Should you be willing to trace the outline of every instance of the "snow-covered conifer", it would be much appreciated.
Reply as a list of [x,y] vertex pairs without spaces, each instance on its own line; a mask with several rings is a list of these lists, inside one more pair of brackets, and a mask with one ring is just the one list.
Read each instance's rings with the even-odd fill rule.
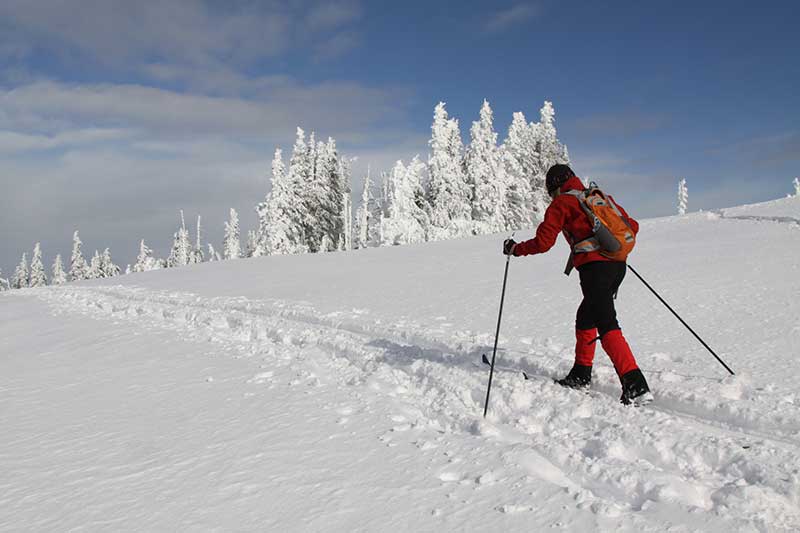
[[217,261],[221,261],[221,259],[220,254],[216,251],[211,243],[208,243],[208,252],[209,260],[210,262]]
[[43,287],[47,285],[47,279],[44,266],[42,260],[42,256],[40,244],[37,242],[34,249],[30,267],[29,286],[32,287]]
[[180,211],[181,219],[181,226],[174,235],[173,245],[167,263],[168,267],[180,267],[189,264],[192,246],[190,242],[189,233],[185,225],[185,221],[183,211]]
[[102,278],[107,278],[114,277],[120,275],[120,267],[113,263],[110,252],[109,248],[105,248],[105,249],[100,259],[100,273]]
[[305,133],[301,128],[297,128],[297,137],[295,142],[288,172],[283,163],[280,149],[276,149],[275,155],[272,166],[272,189],[268,202],[268,217],[270,222],[269,241],[271,254],[286,254],[303,253],[308,251],[305,241],[305,204],[302,199],[302,193],[310,173],[307,157],[307,147],[305,141]]
[[796,196],[800,197],[800,178],[796,177],[793,181],[793,185],[795,190],[795,196]]
[[258,238],[256,230],[248,230],[247,235],[247,239],[245,249],[242,254],[242,257],[254,257],[254,254],[258,245]]
[[504,168],[503,175],[506,181],[504,185],[505,196],[503,200],[503,220],[504,229],[520,229],[530,226],[537,215],[533,203],[534,196],[530,187],[530,182],[520,167],[519,161],[504,145],[499,148],[500,157]]
[[195,264],[202,263],[204,259],[204,255],[201,237],[201,216],[198,215],[197,219],[196,232],[196,241],[194,246],[190,252],[190,258],[189,262]]
[[237,259],[241,257],[240,232],[238,214],[235,209],[231,208],[229,220],[225,224],[223,247],[223,257],[225,260],[232,259]]
[[2,277],[2,270],[0,270],[0,292],[6,291],[10,289],[11,285],[8,279]]
[[688,204],[688,191],[685,179],[680,179],[678,187],[678,215],[684,215],[686,212]]
[[506,149],[516,160],[523,175],[531,182],[540,170],[538,149],[536,141],[536,134],[538,126],[535,124],[528,124],[524,115],[522,112],[515,112],[512,119],[504,145]]
[[355,229],[355,247],[359,249],[377,245],[380,242],[375,239],[379,233],[378,227],[380,223],[380,214],[376,209],[377,203],[372,193],[372,183],[370,169],[368,168],[362,191],[361,202],[356,214]]
[[29,285],[30,277],[27,260],[27,254],[23,253],[21,260],[15,271],[11,281],[11,287],[15,289],[27,288]]
[[[540,147],[538,142],[539,136],[539,124],[526,122],[523,112],[515,112],[503,146],[516,163],[506,160],[506,168],[512,175],[510,181],[508,195],[512,196],[511,203],[516,205],[517,201],[512,198],[519,194],[526,194],[525,202],[530,213],[526,218],[533,220],[542,219],[549,201],[545,186],[545,176],[546,170],[541,170],[544,165],[541,161]],[[528,181],[528,186],[517,182],[520,177]],[[518,228],[517,224],[507,221],[511,224],[508,228]],[[512,220],[519,217],[511,216]]]
[[256,207],[256,211],[258,220],[258,227],[256,231],[257,236],[256,240],[256,244],[252,255],[255,257],[269,255],[269,234],[270,228],[268,203],[270,198],[267,196],[264,201],[260,202]]
[[102,260],[99,251],[95,250],[94,254],[91,260],[87,276],[88,279],[98,279],[103,277],[102,266]]
[[381,245],[398,245],[422,242],[426,241],[430,223],[429,210],[422,185],[422,176],[425,166],[416,155],[407,167],[401,161],[397,161],[389,178],[389,186],[387,214],[381,221]]
[[140,249],[137,258],[137,260],[132,269],[133,272],[144,272],[160,268],[162,264],[152,256],[152,250],[146,245],[143,239],[140,242]]
[[70,281],[78,281],[88,278],[89,268],[82,254],[82,243],[79,237],[78,231],[76,230],[73,236],[73,247],[71,256],[69,278]]
[[471,130],[471,139],[466,158],[466,171],[468,180],[473,190],[472,215],[475,232],[479,234],[495,232],[505,229],[505,215],[504,215],[506,188],[505,166],[497,146],[497,135],[493,128],[493,114],[488,101],[484,100],[480,113],[479,121],[473,122]]
[[445,103],[439,102],[434,111],[434,117],[431,129],[432,134],[429,143],[431,150],[428,161],[429,172],[428,191],[428,201],[431,207],[431,239],[457,237],[468,233],[471,219],[471,190],[465,174],[463,164],[463,148],[458,121],[454,119],[449,119],[445,107]]
[[338,161],[339,166],[338,177],[340,185],[337,188],[340,195],[340,217],[342,221],[341,231],[336,248],[341,251],[353,250],[353,225],[351,177],[351,163],[355,160],[344,157],[340,157]]
[[540,121],[534,131],[536,138],[536,149],[539,159],[539,173],[544,175],[552,165],[561,163],[565,164],[569,164],[569,159],[568,152],[565,146],[558,141],[555,125],[555,112],[551,102],[545,101],[540,111]]
[[64,270],[62,259],[60,254],[57,254],[54,262],[52,266],[52,271],[51,284],[56,286],[61,285],[67,282],[67,278],[66,274]]

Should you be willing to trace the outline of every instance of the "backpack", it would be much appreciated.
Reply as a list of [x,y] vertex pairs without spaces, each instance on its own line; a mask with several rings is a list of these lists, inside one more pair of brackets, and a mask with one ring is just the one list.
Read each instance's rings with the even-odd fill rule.
[[599,189],[596,183],[591,182],[588,188],[583,191],[570,190],[566,193],[575,196],[584,211],[587,215],[593,228],[593,236],[572,244],[572,253],[585,253],[597,250],[603,256],[616,261],[625,261],[635,245],[635,235],[626,217],[622,215],[612,199]]

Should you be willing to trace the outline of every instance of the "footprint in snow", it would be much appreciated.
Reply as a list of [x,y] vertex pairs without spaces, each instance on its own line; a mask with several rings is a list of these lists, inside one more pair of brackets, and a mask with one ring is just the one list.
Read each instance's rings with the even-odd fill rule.
[[446,471],[439,474],[438,477],[441,481],[446,482],[457,482],[462,480],[461,476],[458,472],[450,471]]
[[274,371],[268,371],[266,372],[262,372],[255,375],[248,380],[247,383],[256,384],[261,384],[265,382],[271,382],[274,375]]
[[533,511],[532,507],[524,505],[508,504],[497,507],[496,510],[505,514],[512,514],[524,512],[528,512]]

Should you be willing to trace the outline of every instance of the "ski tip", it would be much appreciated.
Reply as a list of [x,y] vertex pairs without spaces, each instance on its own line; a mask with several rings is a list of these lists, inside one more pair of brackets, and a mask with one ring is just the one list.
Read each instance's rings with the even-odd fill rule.
[[529,380],[530,379],[529,375],[525,372],[523,370],[522,374],[525,380]]

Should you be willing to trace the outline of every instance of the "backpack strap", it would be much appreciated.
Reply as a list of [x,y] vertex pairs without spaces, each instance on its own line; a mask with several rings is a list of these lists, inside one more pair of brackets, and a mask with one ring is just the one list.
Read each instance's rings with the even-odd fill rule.
[[[578,200],[579,204],[587,216],[594,230],[600,222],[594,215],[590,208],[586,204],[586,197],[590,194],[593,189],[588,189],[585,191],[570,190],[563,193],[573,196]],[[573,255],[574,253],[585,253],[600,250],[601,248],[598,239],[593,236],[577,242],[570,242]]]

